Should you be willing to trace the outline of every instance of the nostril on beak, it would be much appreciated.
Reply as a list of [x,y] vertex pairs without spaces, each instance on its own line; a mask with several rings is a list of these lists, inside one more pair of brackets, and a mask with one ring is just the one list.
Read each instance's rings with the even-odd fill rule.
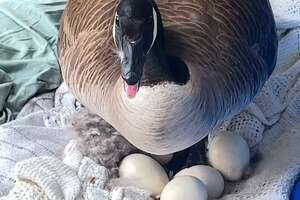
[[134,72],[128,72],[126,75],[122,76],[123,80],[129,85],[133,85],[137,84],[139,80],[137,74]]

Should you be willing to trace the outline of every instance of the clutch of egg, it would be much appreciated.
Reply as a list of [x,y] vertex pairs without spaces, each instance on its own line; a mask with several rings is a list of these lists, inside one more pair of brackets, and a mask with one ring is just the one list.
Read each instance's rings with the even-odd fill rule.
[[[149,156],[141,154],[133,154],[124,158],[119,168],[120,178],[130,179],[134,181],[138,187],[141,187],[151,193],[153,197],[160,197],[161,200],[180,200],[184,199],[195,200],[205,200],[218,198],[222,195],[224,188],[224,182],[223,177],[230,181],[236,181],[242,178],[242,176],[250,161],[250,157],[249,148],[245,140],[240,135],[227,134],[223,134],[215,137],[210,143],[208,153],[208,159],[212,167],[204,165],[199,165],[184,169],[177,173],[169,183],[169,177],[161,165]],[[171,157],[170,155],[165,157]]]

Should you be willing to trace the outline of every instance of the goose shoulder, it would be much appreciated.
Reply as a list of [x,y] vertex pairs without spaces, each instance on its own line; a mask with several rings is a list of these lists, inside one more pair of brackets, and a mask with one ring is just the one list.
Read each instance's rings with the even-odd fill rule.
[[[170,54],[177,55],[191,66],[190,70],[194,74],[196,79],[201,82],[199,90],[205,94],[210,94],[212,99],[218,99],[218,96],[234,100],[226,105],[219,105],[222,107],[230,107],[237,102],[248,102],[259,90],[272,72],[276,63],[277,45],[277,39],[273,14],[268,0],[239,1],[233,0],[190,1],[168,0],[169,1],[162,0],[157,2],[163,19],[167,49]],[[211,101],[211,106],[216,106],[216,102]]]
[[[204,54],[209,59],[223,61],[222,55],[230,56],[234,50],[241,54],[245,52],[250,58],[259,57],[265,61],[271,70],[268,71],[270,74],[274,66],[274,59],[276,52],[277,43],[275,31],[275,25],[273,16],[268,0],[239,1],[233,0],[213,0],[209,1],[199,0],[195,1],[191,0],[187,1],[171,0],[160,0],[157,1],[162,17],[166,34],[167,43],[170,51],[175,51],[174,54],[188,52],[189,55],[193,54],[199,60],[203,59]],[[215,62],[208,62],[209,66]],[[242,57],[242,55],[235,57]]]

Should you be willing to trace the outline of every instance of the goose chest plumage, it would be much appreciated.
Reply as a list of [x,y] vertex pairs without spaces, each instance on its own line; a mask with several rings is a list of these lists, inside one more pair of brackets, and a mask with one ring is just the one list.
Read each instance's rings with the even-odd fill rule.
[[131,143],[144,151],[156,154],[166,154],[178,151],[191,146],[202,139],[226,118],[238,112],[248,104],[260,90],[271,74],[276,63],[277,51],[277,39],[274,18],[268,0],[155,0],[70,0],[67,4],[61,24],[59,38],[59,59],[64,80],[72,92],[81,103],[109,123]]

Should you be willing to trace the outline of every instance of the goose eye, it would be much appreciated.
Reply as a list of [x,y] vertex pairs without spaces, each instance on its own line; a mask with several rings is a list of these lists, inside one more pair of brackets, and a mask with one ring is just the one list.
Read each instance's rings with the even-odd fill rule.
[[116,17],[115,22],[118,27],[119,27],[119,16],[117,14]]

